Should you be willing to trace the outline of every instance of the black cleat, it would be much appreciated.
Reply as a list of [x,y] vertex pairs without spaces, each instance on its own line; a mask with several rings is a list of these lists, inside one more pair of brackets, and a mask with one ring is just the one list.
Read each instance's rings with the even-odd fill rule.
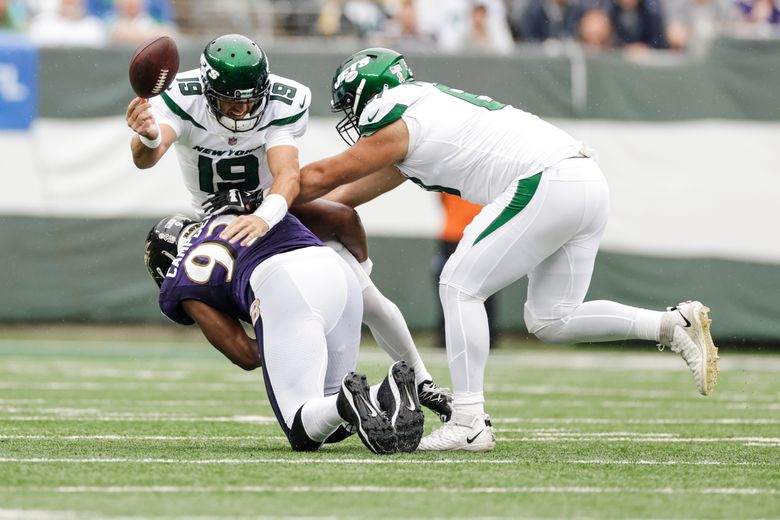
[[386,412],[396,432],[398,440],[398,452],[411,452],[416,449],[422,436],[424,424],[424,415],[420,407],[415,380],[414,369],[401,360],[391,366],[386,377],[380,385],[377,395],[377,399],[381,408]]
[[392,425],[385,413],[377,408],[371,401],[368,384],[365,375],[351,372],[344,376],[337,400],[337,409],[340,416],[354,427],[360,439],[368,449],[377,454],[389,454],[397,452],[397,437]]
[[453,396],[451,391],[447,388],[438,387],[433,381],[426,380],[420,383],[417,388],[420,404],[428,408],[436,414],[442,422],[448,422],[452,415],[452,402]]

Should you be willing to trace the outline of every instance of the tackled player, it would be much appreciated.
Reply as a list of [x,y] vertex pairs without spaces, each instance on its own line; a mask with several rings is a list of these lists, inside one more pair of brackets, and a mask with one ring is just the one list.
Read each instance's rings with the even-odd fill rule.
[[[141,169],[153,167],[174,143],[185,184],[191,195],[194,210],[202,217],[208,196],[218,191],[232,188],[247,191],[267,191],[261,204],[253,213],[238,216],[222,231],[222,237],[232,244],[248,245],[263,236],[283,219],[299,192],[299,161],[296,141],[306,130],[311,94],[310,89],[296,81],[269,73],[267,54],[254,42],[243,35],[229,34],[210,40],[200,57],[200,67],[179,73],[169,88],[159,96],[148,99],[134,98],[126,111],[126,123],[135,133],[131,141],[133,162]],[[450,392],[436,386],[418,353],[405,321],[396,305],[379,292],[369,277],[371,262],[367,259],[360,265],[345,248],[338,248],[338,252],[358,277],[363,297],[363,319],[385,351],[395,360],[405,360],[415,371],[421,402],[443,418],[450,417]]]

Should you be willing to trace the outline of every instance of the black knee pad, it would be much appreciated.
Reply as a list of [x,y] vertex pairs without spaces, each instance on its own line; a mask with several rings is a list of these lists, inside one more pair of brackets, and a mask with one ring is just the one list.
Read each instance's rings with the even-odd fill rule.
[[304,451],[308,452],[315,451],[320,447],[322,443],[312,440],[306,432],[303,426],[301,417],[302,409],[301,406],[296,413],[292,426],[287,435],[289,443],[294,451]]

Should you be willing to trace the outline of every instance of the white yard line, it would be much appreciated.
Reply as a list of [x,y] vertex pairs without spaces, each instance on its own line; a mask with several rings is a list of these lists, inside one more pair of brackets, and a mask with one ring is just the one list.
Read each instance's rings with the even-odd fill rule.
[[732,424],[755,425],[773,425],[780,424],[780,419],[773,419],[765,418],[755,419],[733,418],[701,419],[665,419],[661,418],[653,419],[604,418],[583,417],[546,418],[532,417],[493,417],[491,422],[502,424],[582,424],[657,425],[719,425]]
[[[359,459],[312,458],[205,459],[196,459],[192,460],[157,458],[60,458],[38,457],[0,457],[0,463],[81,464],[171,464],[194,465],[256,465],[269,464],[292,465],[312,464],[333,465],[445,465],[461,464],[488,465],[530,464],[521,460],[499,459],[438,459],[430,460],[406,458],[402,459],[372,458]],[[595,460],[565,460],[531,463],[535,465],[606,465],[613,464],[617,465],[700,466],[779,466],[780,462],[756,462],[738,461],[734,462],[705,460],[699,461],[688,461],[668,460],[664,461],[644,460],[634,461],[593,459]]]
[[134,494],[223,493],[302,493],[353,494],[362,493],[411,494],[427,494],[436,493],[456,495],[523,494],[608,494],[682,495],[780,495],[780,490],[771,488],[675,488],[669,487],[647,488],[616,487],[552,486],[471,487],[467,488],[449,487],[403,487],[381,486],[275,486],[248,485],[244,486],[54,486],[50,487],[36,486],[27,488],[15,487],[0,487],[0,492],[11,492],[22,490],[43,493],[82,494]]

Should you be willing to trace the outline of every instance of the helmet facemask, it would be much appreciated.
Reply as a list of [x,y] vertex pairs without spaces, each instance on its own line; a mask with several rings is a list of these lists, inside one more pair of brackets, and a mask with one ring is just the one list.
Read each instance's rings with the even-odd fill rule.
[[[233,96],[226,95],[218,92],[205,81],[206,86],[205,93],[210,110],[220,124],[224,127],[233,132],[244,132],[249,131],[257,127],[268,102],[270,91],[270,81],[266,79],[266,83],[262,88],[246,91],[236,90]],[[253,103],[253,107],[243,118],[235,119],[221,109],[220,102],[236,103],[240,102]]]
[[149,231],[145,246],[144,261],[150,275],[157,285],[161,286],[169,269],[178,255],[188,244],[194,233],[201,224],[181,215],[175,215],[161,220]]
[[350,146],[356,143],[360,136],[358,125],[359,119],[359,114],[356,114],[355,107],[355,100],[360,98],[347,91],[338,102],[332,104],[331,111],[335,113],[340,112],[344,112],[344,117],[337,123],[336,128],[342,139]]

